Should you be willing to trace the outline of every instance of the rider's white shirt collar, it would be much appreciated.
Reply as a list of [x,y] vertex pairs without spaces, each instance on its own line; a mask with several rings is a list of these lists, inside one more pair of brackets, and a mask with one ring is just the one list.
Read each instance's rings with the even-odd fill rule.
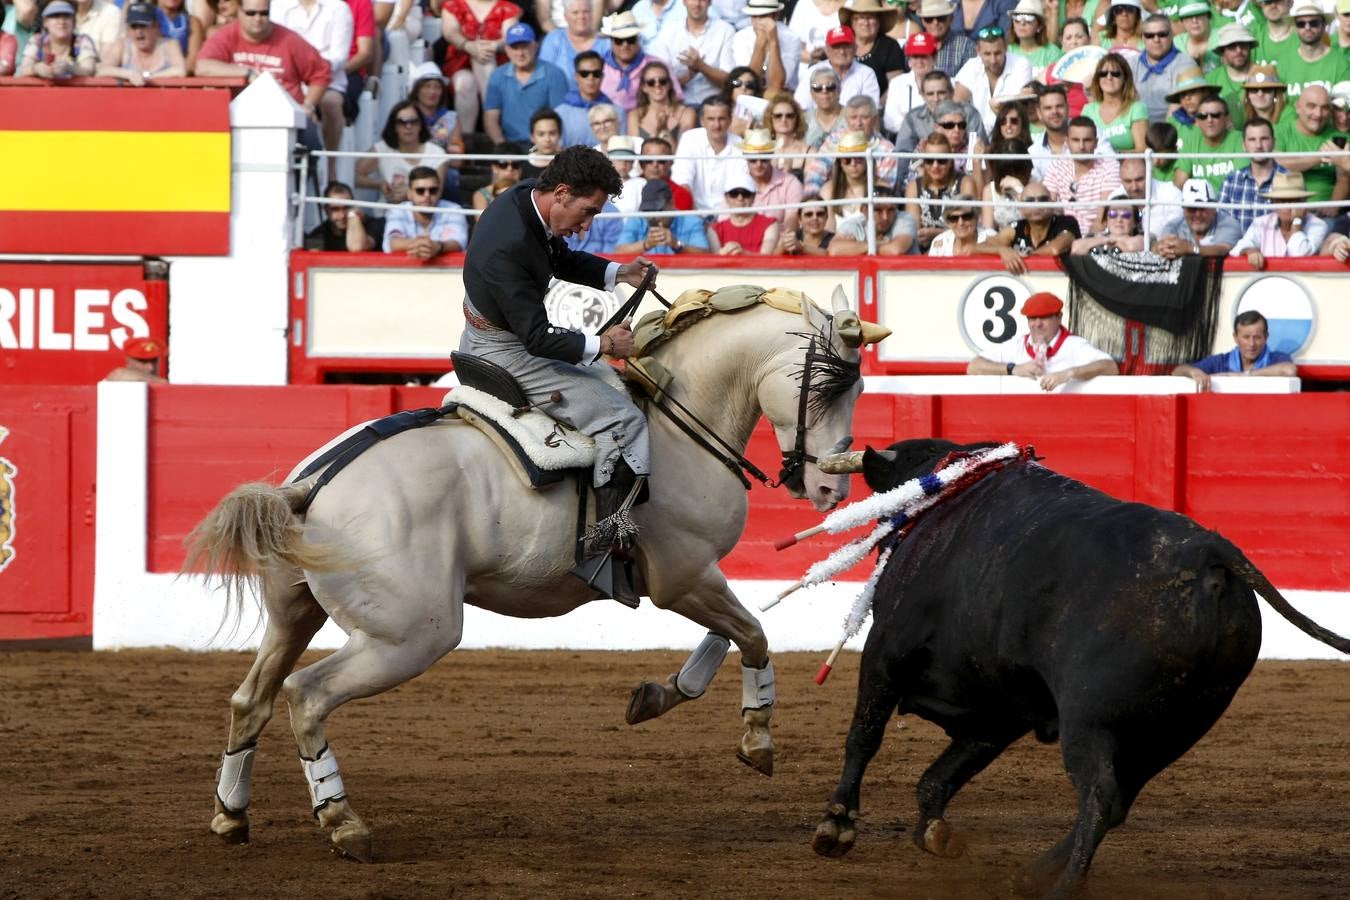
[[547,239],[551,239],[553,235],[537,204],[535,197],[536,189],[531,189],[530,196],[532,206],[544,230]]

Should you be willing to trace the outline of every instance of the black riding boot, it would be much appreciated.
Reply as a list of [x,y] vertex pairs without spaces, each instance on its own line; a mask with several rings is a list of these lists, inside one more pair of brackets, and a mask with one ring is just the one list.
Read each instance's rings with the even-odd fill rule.
[[585,537],[587,557],[609,553],[612,583],[611,597],[632,608],[639,607],[640,599],[632,584],[631,570],[632,560],[631,551],[638,531],[628,512],[639,500],[646,482],[646,476],[637,476],[621,457],[609,482],[595,489],[596,503],[595,524]]

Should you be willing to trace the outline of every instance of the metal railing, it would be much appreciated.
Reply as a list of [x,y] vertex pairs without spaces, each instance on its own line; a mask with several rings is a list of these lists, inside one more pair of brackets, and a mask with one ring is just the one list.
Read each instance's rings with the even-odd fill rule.
[[[1055,210],[1100,209],[1109,205],[1140,207],[1145,213],[1177,207],[1178,201],[1156,201],[1153,174],[1156,161],[1200,159],[1249,159],[1251,154],[1243,152],[1211,153],[1159,153],[1149,150],[1105,157],[1095,154],[1052,154],[1040,158],[1052,163],[1059,160],[1143,160],[1146,172],[1144,197],[1112,200],[1106,198],[1055,200],[1033,203],[1008,198],[959,200],[954,197],[910,198],[903,196],[904,182],[893,186],[898,195],[891,198],[875,197],[877,163],[888,159],[906,164],[896,171],[910,172],[927,159],[971,160],[979,164],[999,160],[1024,160],[1027,154],[911,151],[878,151],[870,147],[860,152],[820,151],[794,152],[788,155],[796,159],[832,160],[862,156],[866,159],[866,197],[812,200],[810,205],[831,208],[860,205],[866,212],[867,255],[876,254],[875,213],[877,206],[903,206],[917,203],[923,206],[975,208],[1016,206],[1020,209],[1048,207]],[[346,151],[313,151],[299,158],[300,187],[293,199],[296,209],[295,246],[301,246],[306,205],[338,205],[380,210],[400,209],[405,204],[307,195],[310,158],[340,158],[376,159],[405,158],[407,154]],[[1268,201],[1247,203],[1187,202],[1186,206],[1227,210],[1273,210],[1278,205],[1289,205],[1311,210],[1350,208],[1350,199],[1322,201],[1302,200],[1279,204]],[[698,217],[704,220],[748,210],[743,207],[703,207],[698,209],[601,213],[596,217],[603,219]],[[497,160],[530,160],[530,154],[461,154],[434,157],[439,164],[456,160],[482,163]],[[1285,152],[1271,151],[1270,160],[1350,158],[1350,149],[1332,153],[1317,151]],[[747,208],[757,212],[802,209],[803,203],[760,205]],[[643,154],[633,160],[678,160],[676,155]],[[462,206],[452,213],[474,219],[483,211]],[[745,164],[746,156],[715,158],[719,164]],[[1145,251],[1151,247],[1151,237],[1147,228],[1142,229]]]

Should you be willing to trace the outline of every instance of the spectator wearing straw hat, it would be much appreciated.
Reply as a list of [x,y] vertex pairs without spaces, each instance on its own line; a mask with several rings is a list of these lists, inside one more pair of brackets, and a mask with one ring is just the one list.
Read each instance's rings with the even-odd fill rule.
[[965,63],[976,56],[976,47],[974,41],[964,33],[954,32],[952,28],[954,5],[946,0],[921,0],[918,15],[926,32],[932,35],[936,42],[935,68],[951,76],[958,72]]
[[896,134],[901,130],[906,114],[925,105],[921,85],[925,76],[934,69],[936,48],[936,42],[932,36],[924,32],[916,32],[907,39],[905,46],[905,57],[910,69],[890,82],[884,106],[883,123],[888,133]]
[[1247,79],[1242,85],[1244,121],[1258,117],[1263,118],[1277,125],[1282,122],[1287,100],[1287,89],[1274,66],[1253,65]]
[[[903,185],[900,175],[900,161],[892,155],[895,150],[894,144],[882,136],[877,108],[869,96],[857,96],[850,100],[845,111],[845,130],[827,136],[820,148],[821,153],[831,153],[837,150],[842,136],[847,132],[867,134],[869,147],[874,156],[872,163],[875,182],[892,188]],[[806,192],[820,192],[831,173],[832,160],[823,157],[808,160],[804,168],[802,181]]]
[[1182,188],[1183,218],[1168,224],[1154,248],[1156,253],[1166,259],[1174,259],[1186,255],[1225,256],[1241,238],[1242,233],[1236,219],[1227,213],[1212,206],[1198,205],[1215,203],[1216,195],[1211,184],[1207,180],[1197,178],[1187,181]]
[[828,31],[825,38],[827,59],[811,66],[807,71],[807,78],[802,80],[794,94],[794,98],[804,111],[812,111],[816,105],[810,85],[810,77],[815,73],[827,68],[831,69],[839,79],[839,102],[846,105],[853,97],[861,95],[869,97],[880,107],[880,88],[875,74],[872,69],[856,60],[856,38],[852,29],[846,26],[839,26]]
[[748,67],[761,74],[766,90],[783,89],[794,91],[798,84],[798,67],[803,48],[802,40],[780,20],[784,5],[776,0],[745,0],[740,12],[749,18],[749,23],[738,30],[733,38],[732,53],[735,65]]
[[[1307,85],[1294,106],[1294,115],[1276,123],[1275,142],[1277,150],[1285,153],[1317,151],[1328,154],[1338,152],[1343,148],[1333,139],[1337,136],[1331,121],[1330,93],[1322,85]],[[1350,160],[1344,157],[1286,156],[1277,159],[1286,169],[1303,173],[1306,187],[1312,192],[1312,201],[1323,202],[1336,198],[1345,198],[1350,190]]]
[[1274,174],[1272,187],[1262,195],[1274,207],[1273,211],[1256,217],[1241,238],[1232,248],[1230,256],[1245,257],[1251,266],[1258,270],[1264,269],[1266,258],[1308,257],[1315,255],[1328,234],[1328,222],[1298,204],[1312,196],[1305,188],[1302,173],[1292,172]]
[[[646,179],[642,173],[634,171],[638,161],[638,151],[644,147],[647,142],[665,140],[653,138],[645,143],[630,135],[613,135],[597,149],[605,153],[620,176],[623,186],[620,194],[612,200],[618,210],[627,213],[636,211],[639,206],[642,192]],[[654,152],[669,153],[668,144],[665,148]]]
[[1253,71],[1252,54],[1257,45],[1256,39],[1247,28],[1239,24],[1231,24],[1221,27],[1213,43],[1214,52],[1218,53],[1222,62],[1205,75],[1206,80],[1217,87],[1220,95],[1228,102],[1234,127],[1242,127],[1246,120],[1243,86]]
[[[881,186],[875,186],[872,196],[876,201],[872,207],[871,226],[878,256],[902,256],[916,253],[918,244],[918,228],[914,218],[901,208],[893,191]],[[835,234],[828,247],[828,256],[858,256],[867,254],[867,233],[869,225],[868,207],[863,208],[838,220]]]
[[1178,149],[1185,151],[1199,144],[1200,134],[1195,116],[1202,101],[1212,96],[1220,96],[1220,88],[1206,79],[1203,72],[1198,68],[1191,68],[1179,72],[1171,94],[1167,95],[1168,104],[1176,104],[1170,113],[1168,119],[1178,131]]
[[610,48],[601,54],[605,68],[601,89],[623,113],[636,108],[641,82],[641,72],[649,57],[641,45],[641,27],[632,12],[619,12],[603,19],[601,32],[610,42]]
[[1278,62],[1278,68],[1288,87],[1289,96],[1296,99],[1307,85],[1319,84],[1328,88],[1341,81],[1350,79],[1350,60],[1342,49],[1331,47],[1326,38],[1326,25],[1328,17],[1315,0],[1296,0],[1291,16],[1294,23],[1298,39],[1298,47],[1284,54]]
[[1024,56],[1008,54],[1005,32],[999,27],[987,27],[980,30],[977,42],[977,56],[966,62],[953,78],[955,100],[972,104],[980,112],[986,132],[992,133],[996,113],[994,99],[1017,96],[1032,80],[1031,64]]
[[1253,208],[1242,208],[1254,205],[1269,205],[1264,195],[1272,187],[1275,174],[1288,171],[1276,163],[1272,153],[1274,146],[1274,126],[1265,119],[1255,118],[1246,123],[1242,129],[1244,150],[1248,153],[1249,164],[1226,176],[1219,192],[1219,203],[1234,205],[1228,210],[1237,220],[1244,233],[1261,211]]
[[839,25],[853,29],[856,41],[856,58],[858,62],[869,67],[876,77],[884,104],[891,82],[902,74],[906,67],[905,55],[899,43],[888,34],[898,20],[899,11],[879,0],[848,0],[838,11]]
[[124,363],[107,374],[103,380],[108,381],[127,381],[149,383],[167,383],[167,379],[160,375],[161,365],[168,349],[163,341],[151,338],[129,338],[124,343],[122,349],[125,356]]
[[748,173],[754,185],[756,206],[787,206],[787,209],[764,209],[764,213],[780,225],[780,231],[795,231],[798,223],[798,205],[803,195],[803,184],[793,175],[774,166],[775,138],[769,130],[752,128],[747,130],[740,149],[746,158]]
[[1045,16],[1042,0],[1020,0],[1010,13],[1010,27],[1008,52],[1026,58],[1031,66],[1034,79],[1044,82],[1046,72],[1063,54],[1063,50],[1051,39]]

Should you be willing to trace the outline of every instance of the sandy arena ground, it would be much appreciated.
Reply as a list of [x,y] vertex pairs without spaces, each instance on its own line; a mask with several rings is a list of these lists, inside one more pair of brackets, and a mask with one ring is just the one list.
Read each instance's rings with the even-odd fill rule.
[[[768,780],[737,762],[739,674],[734,653],[706,697],[635,728],[622,723],[628,692],[637,682],[676,671],[683,653],[456,652],[419,679],[391,693],[344,707],[330,721],[329,734],[354,806],[373,829],[378,863],[364,866],[337,858],[314,825],[284,706],[262,737],[255,770],[251,845],[226,846],[208,832],[215,772],[226,734],[229,696],[248,668],[252,655],[139,651],[116,653],[0,653],[0,787],[0,897],[731,897],[1005,897],[1015,868],[1059,839],[1071,824],[1074,800],[1055,748],[1022,740],[958,796],[948,819],[970,839],[969,855],[955,862],[924,855],[909,840],[915,780],[946,742],[936,727],[909,717],[892,729],[864,784],[862,834],[852,855],[837,861],[816,857],[808,843],[838,774],[855,688],[858,657],[845,655],[824,689],[811,684],[820,654],[778,654],[777,772]],[[1145,790],[1127,823],[1106,838],[1092,871],[1090,896],[1142,898],[1346,897],[1350,890],[1350,663],[1261,663],[1215,730]]]

